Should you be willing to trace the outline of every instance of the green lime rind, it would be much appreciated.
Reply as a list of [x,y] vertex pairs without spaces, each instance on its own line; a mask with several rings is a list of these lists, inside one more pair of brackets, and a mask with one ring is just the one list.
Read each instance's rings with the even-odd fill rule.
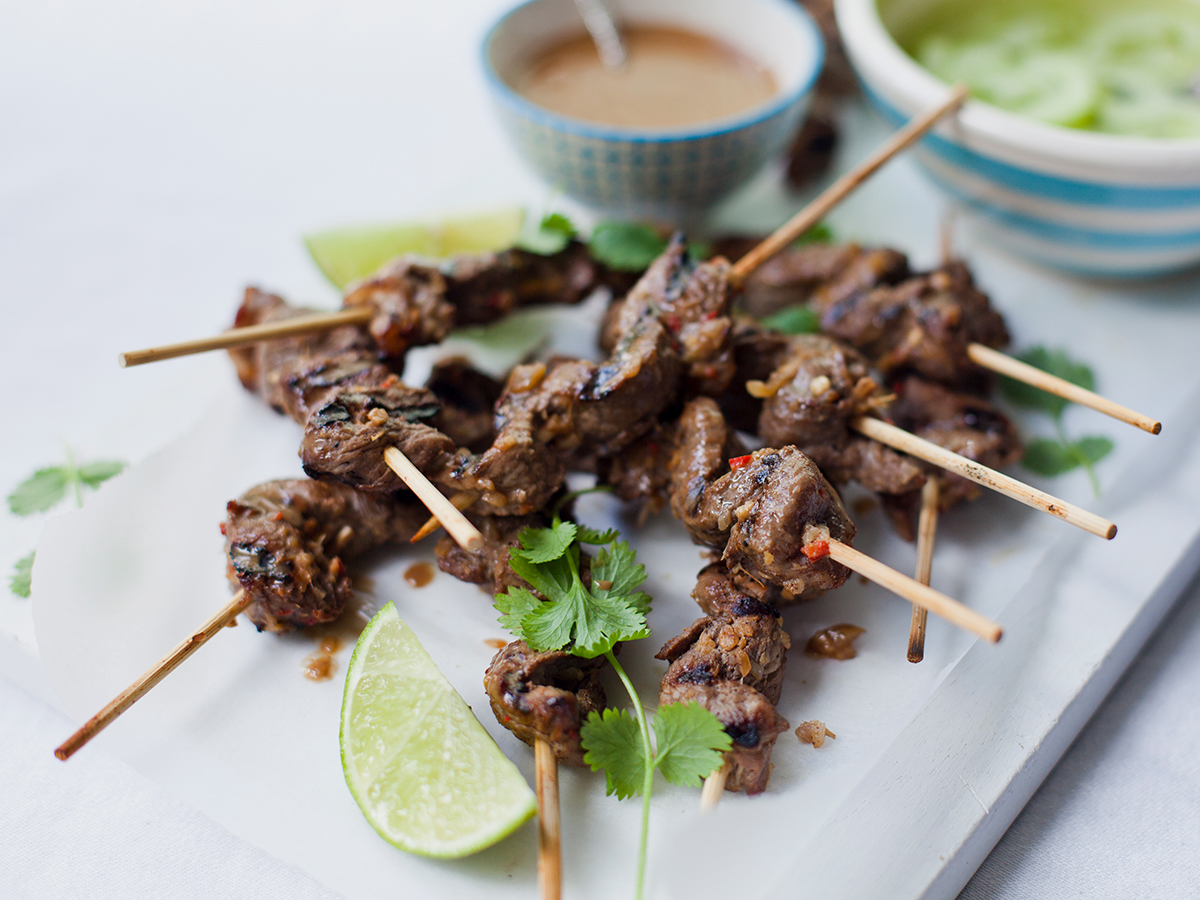
[[341,752],[346,783],[368,822],[386,840],[405,851],[436,858],[459,858],[489,847],[517,829],[536,812],[536,797],[515,765],[506,757],[441,672],[390,602],[375,616],[359,638],[348,668],[342,711]]
[[520,207],[446,218],[436,222],[388,223],[326,230],[305,236],[305,243],[314,261],[330,281],[344,291],[349,285],[378,271],[382,266],[401,255],[413,254],[431,258],[440,258],[456,254],[501,250],[514,244],[521,229],[525,213]]

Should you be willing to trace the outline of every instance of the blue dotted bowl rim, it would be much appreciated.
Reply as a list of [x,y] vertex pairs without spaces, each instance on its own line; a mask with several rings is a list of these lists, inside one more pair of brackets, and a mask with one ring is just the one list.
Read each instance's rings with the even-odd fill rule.
[[509,19],[523,9],[547,0],[527,0],[501,16],[487,31],[480,48],[481,61],[485,76],[495,96],[515,113],[553,131],[602,140],[632,143],[662,143],[692,141],[736,132],[768,120],[801,101],[812,89],[823,68],[825,57],[825,45],[820,30],[810,15],[800,4],[789,0],[754,0],[757,4],[773,6],[794,18],[810,31],[815,49],[811,70],[798,87],[760,105],[741,115],[677,129],[633,129],[599,124],[569,117],[550,111],[527,100],[511,88],[497,73],[491,63],[490,50],[495,35]]

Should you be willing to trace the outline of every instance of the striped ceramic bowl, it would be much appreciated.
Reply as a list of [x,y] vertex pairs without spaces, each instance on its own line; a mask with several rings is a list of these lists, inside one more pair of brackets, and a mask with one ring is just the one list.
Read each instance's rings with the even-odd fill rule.
[[532,0],[506,14],[488,33],[483,43],[483,66],[503,125],[525,160],[550,184],[587,205],[613,215],[680,223],[696,216],[746,182],[785,148],[806,108],[812,88],[823,62],[824,46],[814,22],[794,0],[607,0],[620,23],[672,27],[717,38],[769,68],[779,88],[769,100],[735,116],[676,129],[646,130],[603,125],[569,118],[532,104],[509,86],[516,72],[541,50],[584,30],[573,0]]
[[[972,100],[955,120],[942,125],[921,144],[916,154],[926,171],[943,190],[979,214],[996,240],[1025,257],[1084,275],[1134,277],[1164,273],[1200,264],[1200,139],[1150,139],[1100,134],[1043,124]],[[924,0],[835,0],[837,19],[849,56],[870,99],[885,116],[897,122],[943,99],[948,87],[914,61],[893,41],[886,27],[931,2]]]

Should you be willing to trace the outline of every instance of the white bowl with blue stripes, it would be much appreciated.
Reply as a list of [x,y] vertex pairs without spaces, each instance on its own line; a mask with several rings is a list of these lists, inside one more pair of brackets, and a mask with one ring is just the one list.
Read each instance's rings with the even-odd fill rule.
[[[942,124],[917,147],[916,156],[933,180],[949,194],[979,214],[996,240],[1023,256],[1068,271],[1099,277],[1142,277],[1184,269],[1200,264],[1200,139],[1158,139],[1108,135],[1048,125],[970,100],[955,119]],[[835,0],[837,21],[851,61],[870,100],[888,118],[897,123],[945,98],[948,86],[919,65],[895,43],[884,24],[928,6],[932,0],[886,0],[882,17],[876,0]]]
[[615,17],[620,23],[672,27],[713,37],[765,66],[773,75],[778,89],[770,99],[737,115],[694,125],[669,129],[624,128],[577,120],[534,105],[509,86],[522,66],[541,51],[584,30],[573,0],[532,0],[508,12],[489,31],[483,43],[483,66],[502,124],[524,159],[553,187],[602,213],[674,223],[690,221],[753,177],[768,162],[779,157],[795,132],[823,63],[824,47],[818,28],[795,0],[608,0]]

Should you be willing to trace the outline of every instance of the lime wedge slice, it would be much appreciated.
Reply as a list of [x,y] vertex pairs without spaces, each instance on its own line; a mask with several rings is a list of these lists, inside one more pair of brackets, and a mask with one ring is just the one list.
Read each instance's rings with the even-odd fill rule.
[[492,212],[448,218],[438,222],[411,222],[342,228],[315,233],[304,238],[311,255],[324,274],[342,291],[352,282],[370,275],[395,257],[409,253],[435,258],[456,254],[504,249],[514,243],[521,228],[524,212],[519,207]]
[[359,637],[349,667],[342,709],[341,750],[346,783],[365,817],[380,835],[400,849],[431,857],[456,858],[481,850],[507,836],[536,812],[535,796],[514,764],[506,758],[389,602],[375,617]]

